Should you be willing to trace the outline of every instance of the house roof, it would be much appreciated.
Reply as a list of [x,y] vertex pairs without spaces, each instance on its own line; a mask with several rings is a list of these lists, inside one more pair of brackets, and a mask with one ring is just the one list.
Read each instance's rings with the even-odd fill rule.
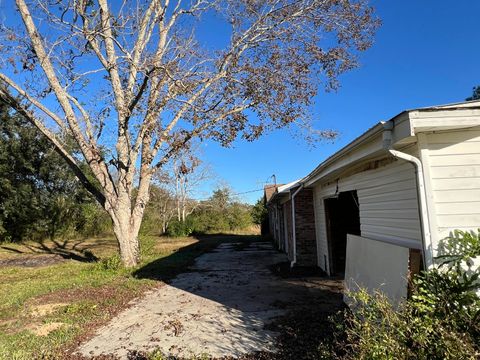
[[289,190],[297,186],[301,179],[298,179],[289,183],[278,187],[278,193],[285,193],[289,192]]
[[302,179],[299,179],[283,185],[279,185],[276,189],[275,193],[271,196],[269,200],[267,200],[267,203],[271,202],[275,201],[274,200],[289,194],[291,189],[292,189],[300,185]]
[[[303,179],[300,182],[308,186],[320,178],[323,172],[341,159],[345,159],[345,164],[354,162],[356,158],[349,155],[361,146],[365,147],[365,144],[376,140],[376,144],[372,144],[368,150],[372,154],[376,152],[381,151],[383,147],[381,134],[383,134],[385,123],[391,122],[393,126],[397,128],[398,134],[395,139],[395,142],[406,141],[405,139],[409,137],[413,139],[416,133],[427,131],[460,128],[465,128],[475,126],[480,126],[480,101],[470,101],[405,110],[396,115],[389,120],[379,122],[370,128],[341,149],[327,158],[322,162],[309,174]],[[440,119],[429,114],[433,112],[445,112],[444,116]],[[472,120],[472,115],[479,115],[474,120]],[[456,111],[457,116],[452,115],[451,111]]]

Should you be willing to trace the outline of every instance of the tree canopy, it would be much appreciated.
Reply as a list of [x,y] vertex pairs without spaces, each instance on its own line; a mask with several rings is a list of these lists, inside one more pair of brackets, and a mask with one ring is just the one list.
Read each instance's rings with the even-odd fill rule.
[[[0,27],[0,46],[2,53],[0,64],[0,100],[13,108],[38,128],[49,140],[82,183],[110,215],[124,265],[133,266],[139,262],[139,245],[137,237],[147,203],[153,174],[173,156],[187,147],[192,138],[212,139],[228,147],[238,136],[250,141],[269,131],[294,123],[307,125],[313,100],[320,89],[337,89],[339,75],[356,67],[358,54],[370,47],[379,22],[365,0],[270,0],[262,1],[240,0],[142,0],[110,3],[106,0],[51,1],[45,0],[15,0],[22,26]],[[211,46],[198,35],[209,19],[227,32],[228,40],[220,47]],[[61,139],[72,138],[94,178],[86,176],[79,157],[72,154]],[[335,132],[324,130],[315,133],[321,137],[333,137]]]
[[480,86],[474,86],[472,91],[472,95],[470,97],[466,98],[466,101],[480,100]]
[[50,142],[43,136],[24,118],[16,114],[11,114],[5,106],[0,106],[0,240],[18,241],[23,240],[26,236],[33,237],[55,236],[57,232],[68,229],[68,227],[82,227],[81,204],[91,203],[92,199],[79,183],[66,164],[55,151]]

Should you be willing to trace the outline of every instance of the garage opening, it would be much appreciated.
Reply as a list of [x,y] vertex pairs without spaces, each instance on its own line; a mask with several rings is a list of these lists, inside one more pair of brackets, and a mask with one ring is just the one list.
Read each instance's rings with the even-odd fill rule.
[[360,225],[360,218],[358,198],[356,191],[339,192],[338,196],[328,198],[324,200],[326,217],[328,244],[329,248],[330,270],[330,274],[344,279],[345,272],[347,235],[348,234],[361,236]]

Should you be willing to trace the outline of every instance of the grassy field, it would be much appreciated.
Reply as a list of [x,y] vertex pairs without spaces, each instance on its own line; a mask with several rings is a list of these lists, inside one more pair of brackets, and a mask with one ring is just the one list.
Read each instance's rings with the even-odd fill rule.
[[70,353],[80,341],[127,306],[129,302],[151,288],[162,286],[162,281],[167,280],[183,270],[198,256],[212,249],[222,241],[229,241],[228,237],[210,236],[199,240],[193,237],[185,238],[143,237],[141,241],[142,263],[138,268],[131,270],[122,269],[117,254],[116,243],[113,238],[108,238],[19,244],[0,244],[0,359],[68,358]]

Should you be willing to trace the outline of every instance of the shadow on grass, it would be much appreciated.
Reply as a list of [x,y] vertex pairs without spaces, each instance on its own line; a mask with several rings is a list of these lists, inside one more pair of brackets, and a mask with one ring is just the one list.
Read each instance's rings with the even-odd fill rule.
[[[52,239],[44,241],[40,241],[33,243],[23,243],[21,244],[26,250],[3,245],[0,248],[14,253],[26,255],[53,255],[58,256],[64,259],[70,259],[82,262],[95,262],[100,259],[91,251],[92,244],[88,244],[88,248],[82,246],[86,244],[86,239],[70,240],[61,240]],[[101,246],[101,244],[99,243],[94,246]]]
[[210,235],[198,235],[193,237],[199,241],[179,249],[172,254],[166,257],[160,258],[146,264],[132,274],[138,278],[142,278],[164,281],[170,280],[180,273],[187,271],[189,266],[193,264],[198,256],[213,251],[219,245],[223,243],[235,243],[239,246],[246,246],[253,242],[265,241],[258,235],[243,235],[221,234],[214,234]]

